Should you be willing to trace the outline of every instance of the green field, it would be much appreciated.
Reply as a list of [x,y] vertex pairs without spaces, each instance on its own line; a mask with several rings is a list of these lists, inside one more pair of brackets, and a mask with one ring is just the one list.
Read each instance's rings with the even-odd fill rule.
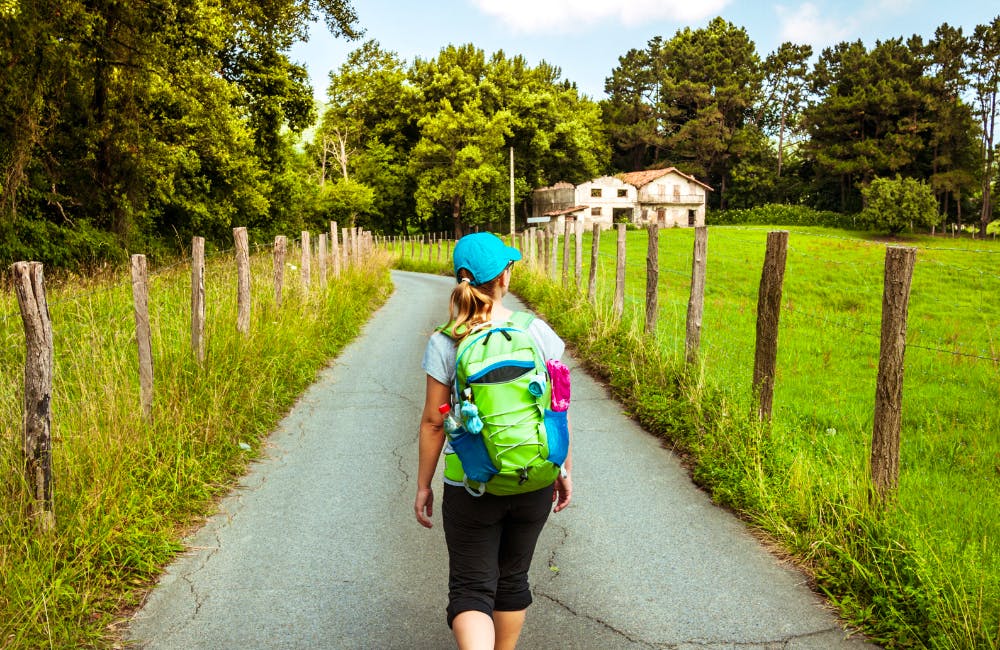
[[298,272],[291,263],[286,267],[283,306],[274,304],[271,254],[253,255],[251,330],[247,337],[236,331],[236,270],[230,254],[213,255],[206,268],[206,357],[203,367],[195,363],[190,344],[190,265],[183,264],[156,272],[150,277],[150,312],[155,382],[153,424],[141,417],[131,287],[128,278],[116,277],[100,282],[51,284],[48,295],[55,345],[52,422],[56,533],[38,534],[27,519],[21,450],[24,336],[16,300],[10,292],[0,294],[0,420],[0,648],[66,648],[111,646],[115,635],[113,627],[123,609],[133,606],[167,561],[180,550],[179,536],[211,511],[213,498],[228,491],[258,452],[263,439],[322,368],[357,332],[391,288],[384,255],[332,281],[322,293],[315,272],[310,297],[300,291]]
[[[693,474],[719,501],[736,509],[776,538],[809,568],[849,623],[861,626],[878,641],[895,647],[1000,648],[1000,360],[1000,247],[995,242],[912,237],[890,243],[918,248],[909,309],[898,500],[884,512],[870,504],[868,470],[878,360],[885,243],[864,234],[817,228],[795,228],[790,234],[782,305],[772,426],[760,427],[753,419],[752,385],[757,295],[768,228],[710,227],[701,366],[692,372],[684,370],[684,340],[693,240],[690,228],[660,231],[660,316],[655,338],[637,334],[644,317],[647,235],[641,231],[628,232],[625,324],[615,327],[609,305],[614,288],[615,233],[603,233],[598,269],[598,307],[586,307],[575,289],[560,292],[538,274],[523,274],[514,286],[572,340],[586,360],[609,375],[620,396],[650,429],[665,433],[692,460]],[[585,236],[583,290],[589,270],[590,235]]]

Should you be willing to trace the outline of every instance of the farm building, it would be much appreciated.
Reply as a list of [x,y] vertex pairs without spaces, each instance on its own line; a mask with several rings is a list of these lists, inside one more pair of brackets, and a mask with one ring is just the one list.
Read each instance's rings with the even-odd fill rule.
[[588,229],[595,223],[609,229],[613,223],[627,221],[640,225],[657,222],[661,227],[705,225],[705,192],[713,190],[710,186],[674,168],[670,168],[621,174],[592,179],[574,187],[568,183],[559,183],[551,187],[535,190],[533,194],[533,209],[529,224],[554,224],[559,229],[566,220],[574,221],[581,220]]

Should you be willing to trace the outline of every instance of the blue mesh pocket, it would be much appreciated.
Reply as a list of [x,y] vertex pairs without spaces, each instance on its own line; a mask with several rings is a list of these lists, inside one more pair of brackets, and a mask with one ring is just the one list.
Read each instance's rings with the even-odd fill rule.
[[557,466],[561,466],[565,460],[568,453],[569,438],[568,421],[568,411],[554,411],[546,409],[544,413],[544,419],[549,453],[547,460]]
[[452,432],[449,436],[450,443],[452,448],[458,456],[465,474],[469,480],[479,483],[487,483],[498,471],[490,458],[482,435],[471,434],[462,428]]

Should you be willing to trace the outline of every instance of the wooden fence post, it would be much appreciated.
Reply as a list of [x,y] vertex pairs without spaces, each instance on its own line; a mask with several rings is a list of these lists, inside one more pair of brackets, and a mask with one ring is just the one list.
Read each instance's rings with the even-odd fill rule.
[[549,270],[552,281],[556,281],[558,274],[558,254],[559,236],[554,223],[553,225],[550,240],[550,261]]
[[753,379],[753,389],[758,400],[758,416],[762,421],[771,419],[777,352],[777,343],[782,291],[787,251],[788,231],[773,231],[768,233],[766,251],[758,295],[756,334],[756,346]]
[[707,228],[703,226],[695,227],[695,233],[692,266],[692,274],[687,314],[686,338],[685,342],[686,362],[691,365],[698,361],[703,316],[707,261]]
[[340,248],[338,242],[338,227],[336,221],[330,221],[330,248],[332,259],[333,274],[335,278],[340,276]]
[[151,348],[151,332],[148,305],[148,280],[147,261],[145,255],[137,254],[131,256],[130,261],[136,332],[136,338],[138,353],[140,388],[140,403],[143,415],[148,422],[152,422],[152,412],[154,385],[152,353]]
[[249,332],[250,320],[250,273],[249,258],[248,235],[245,227],[234,228],[235,252],[238,275],[238,301],[237,330],[245,335]]
[[563,248],[562,271],[562,284],[563,288],[568,288],[570,255],[573,229],[569,220],[564,217]]
[[626,262],[626,225],[620,222],[617,226],[617,245],[616,276],[615,291],[613,301],[613,313],[615,317],[620,319],[623,314],[624,308],[624,293]]
[[277,307],[281,306],[282,300],[283,282],[285,262],[287,250],[287,238],[282,235],[275,236],[273,255],[274,287],[275,303]]
[[326,233],[320,233],[318,243],[318,253],[319,275],[320,285],[321,289],[325,290],[327,286],[327,237]]
[[350,253],[350,235],[349,237],[350,230],[346,227],[341,227],[342,262],[342,266],[346,271],[353,262]]
[[199,364],[204,363],[205,353],[204,333],[205,321],[205,258],[204,249],[205,241],[203,237],[194,237],[192,244],[192,307],[191,311],[192,325],[191,333],[192,343],[192,349]]
[[53,502],[52,477],[51,406],[53,364],[53,337],[44,284],[43,265],[37,262],[16,262],[12,268],[14,285],[25,331],[26,350],[24,379],[23,446],[26,478],[32,491],[31,516],[39,530],[46,532],[53,531],[56,525]]
[[310,233],[307,231],[302,231],[301,236],[301,255],[300,278],[302,291],[307,297],[310,291],[311,279],[311,248]]
[[575,249],[574,253],[575,273],[575,281],[576,289],[579,290],[582,284],[582,267],[583,245],[583,235],[584,225],[582,221],[578,221],[575,225],[574,233],[575,237]]
[[596,288],[597,270],[599,259],[599,252],[601,229],[600,225],[595,223],[593,227],[591,258],[591,262],[589,272],[587,296],[588,300],[592,303],[596,303]]
[[879,498],[885,501],[898,486],[900,435],[908,304],[916,252],[916,248],[888,247],[886,251],[880,353],[877,381],[871,459],[871,474],[874,487]]
[[659,276],[658,245],[659,226],[654,223],[647,226],[648,237],[647,260],[646,306],[645,327],[645,334],[655,335],[658,316],[658,280]]

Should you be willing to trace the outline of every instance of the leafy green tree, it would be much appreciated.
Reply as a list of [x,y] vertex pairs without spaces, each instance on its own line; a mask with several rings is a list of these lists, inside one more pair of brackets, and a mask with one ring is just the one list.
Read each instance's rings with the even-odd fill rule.
[[912,178],[902,178],[898,175],[893,179],[877,178],[861,190],[866,204],[859,218],[872,227],[885,230],[892,234],[896,234],[909,227],[920,226],[933,226],[939,224],[938,204],[930,185]]
[[416,178],[417,188],[415,193],[417,212],[423,218],[432,218],[440,204],[449,206],[455,238],[464,235],[464,225],[487,222],[492,215],[484,213],[484,197],[495,191],[505,178],[506,162],[502,154],[504,141],[510,133],[510,113],[502,111],[487,116],[478,100],[466,101],[461,110],[456,110],[447,99],[441,99],[438,110],[419,119],[421,138],[411,153],[410,164]]

